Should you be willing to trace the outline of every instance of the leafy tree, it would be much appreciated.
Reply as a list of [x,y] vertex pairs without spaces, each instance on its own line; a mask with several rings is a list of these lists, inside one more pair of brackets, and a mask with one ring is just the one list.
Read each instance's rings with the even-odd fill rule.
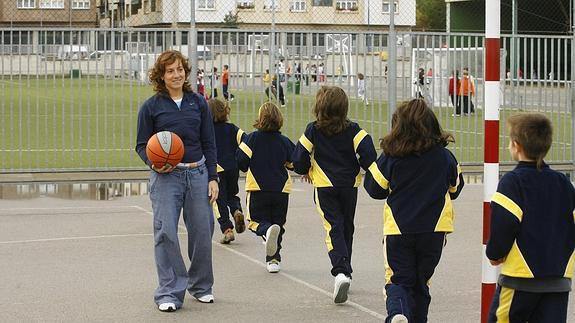
[[224,17],[224,18],[223,22],[226,28],[237,28],[239,23],[240,23],[240,18],[239,20],[238,14],[232,11],[229,11]]
[[445,0],[416,0],[416,25],[415,29],[425,31],[445,31],[446,23],[446,5]]

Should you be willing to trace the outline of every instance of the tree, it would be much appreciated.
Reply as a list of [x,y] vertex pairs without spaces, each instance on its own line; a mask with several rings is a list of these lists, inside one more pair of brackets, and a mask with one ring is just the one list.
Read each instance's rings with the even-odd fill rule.
[[237,28],[240,21],[237,13],[232,12],[234,11],[229,11],[224,17],[224,18],[223,22],[226,28]]
[[415,29],[425,31],[445,31],[446,23],[446,7],[445,0],[416,0],[416,25]]

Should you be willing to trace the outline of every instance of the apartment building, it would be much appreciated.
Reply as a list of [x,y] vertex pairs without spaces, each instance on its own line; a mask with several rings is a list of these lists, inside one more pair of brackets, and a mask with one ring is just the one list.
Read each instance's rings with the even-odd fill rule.
[[0,27],[98,27],[98,22],[97,15],[96,0],[0,0]]
[[[274,19],[278,30],[289,29],[348,30],[351,26],[355,31],[367,30],[379,27],[386,29],[389,24],[391,7],[391,2],[387,0],[195,0],[195,21],[199,28],[221,27],[226,15],[236,16],[238,22],[234,27],[241,29],[257,29],[266,28]],[[103,2],[100,6],[100,22],[102,26],[111,25],[123,27],[150,27],[154,26],[175,27],[188,25],[191,19],[190,0],[123,0],[113,5],[109,5],[107,0],[96,0]],[[395,1],[395,23],[398,29],[409,29],[415,25],[416,4],[414,0]]]

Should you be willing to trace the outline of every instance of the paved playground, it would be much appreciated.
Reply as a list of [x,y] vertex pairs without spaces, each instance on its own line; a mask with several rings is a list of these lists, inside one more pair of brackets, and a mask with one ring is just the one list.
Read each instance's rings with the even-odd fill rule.
[[[382,245],[382,216],[383,202],[370,199],[361,187],[358,203],[353,259],[354,272],[348,302],[338,307],[332,303],[333,278],[329,273],[330,266],[323,240],[325,233],[312,201],[312,186],[297,181],[291,196],[282,257],[282,271],[278,274],[268,274],[265,268],[264,248],[260,239],[250,232],[243,233],[229,246],[219,245],[220,232],[215,228],[213,251],[215,278],[215,304],[202,304],[187,296],[183,308],[175,313],[160,313],[153,302],[153,293],[157,279],[154,265],[151,208],[148,196],[123,197],[108,201],[68,200],[45,197],[29,200],[0,200],[0,322],[379,322],[383,320],[386,312],[382,291],[384,279]],[[429,322],[479,322],[480,313],[482,204],[483,186],[478,184],[468,184],[455,202],[456,231],[451,235],[431,285],[432,300]],[[570,297],[569,322],[575,322],[575,297]]]

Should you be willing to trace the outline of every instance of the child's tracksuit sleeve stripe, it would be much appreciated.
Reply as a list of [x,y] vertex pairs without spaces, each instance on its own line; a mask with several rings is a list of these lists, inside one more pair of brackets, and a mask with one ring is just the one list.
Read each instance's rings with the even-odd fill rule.
[[369,167],[366,173],[364,181],[364,187],[370,196],[375,199],[384,199],[388,197],[389,191],[389,182],[381,170],[386,161],[386,157],[382,154],[377,161],[373,162]]

